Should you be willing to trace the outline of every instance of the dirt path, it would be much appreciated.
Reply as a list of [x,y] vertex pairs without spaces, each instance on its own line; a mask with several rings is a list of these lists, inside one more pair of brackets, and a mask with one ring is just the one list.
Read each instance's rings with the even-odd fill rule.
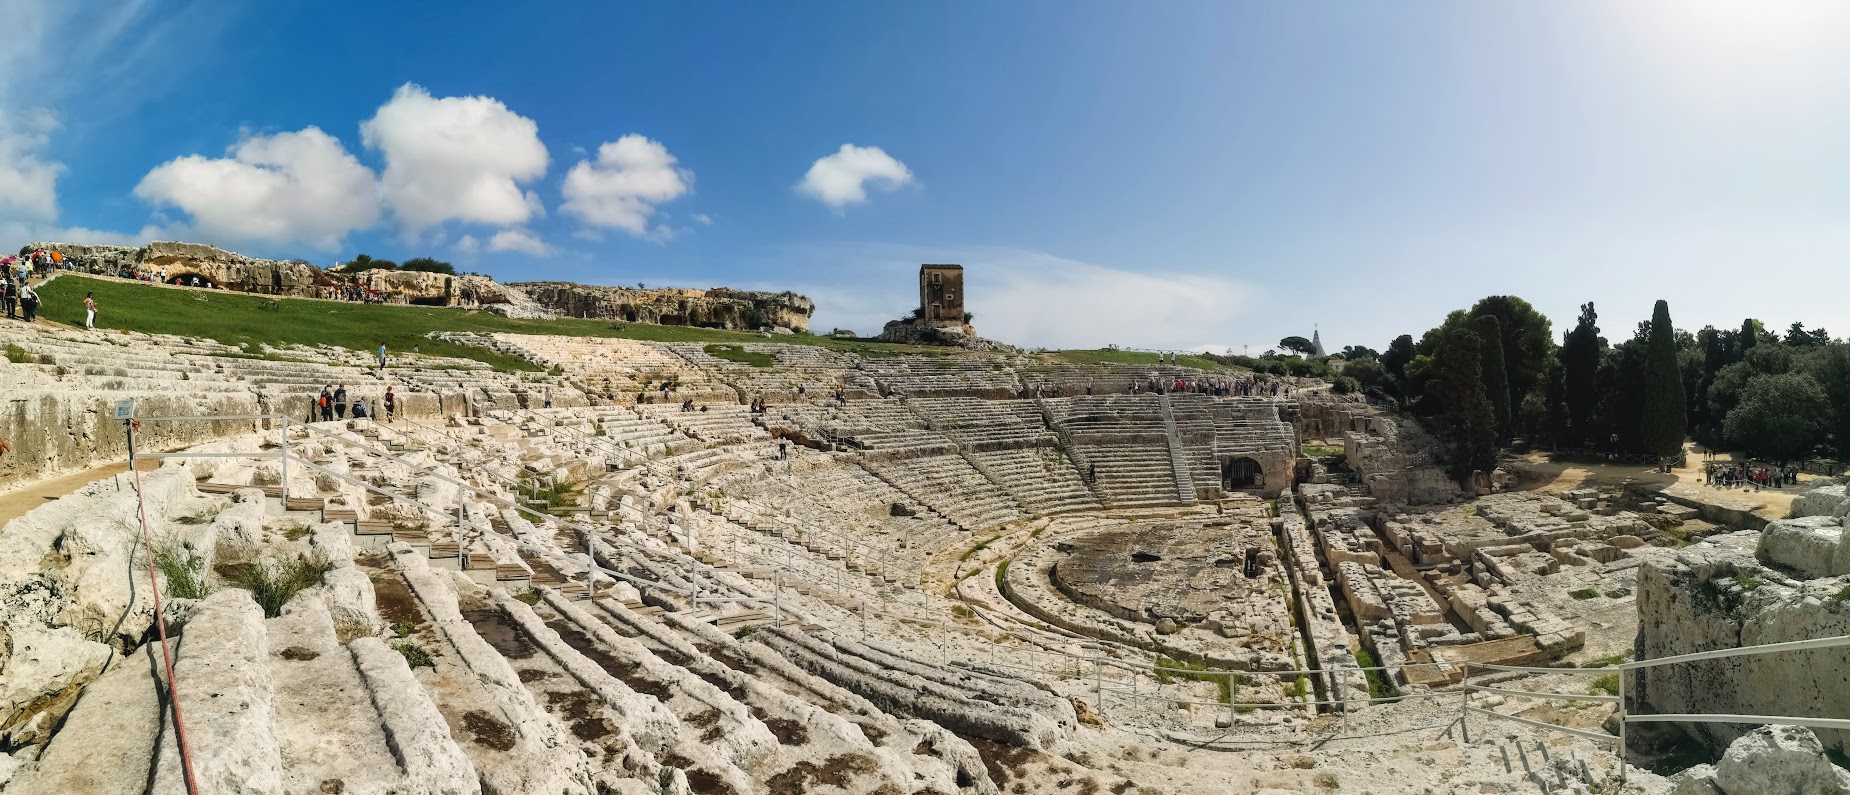
[[[127,472],[129,467],[125,461],[95,467],[56,478],[32,483],[17,489],[0,493],[0,532],[4,531],[4,526],[32,509],[70,493],[89,483]],[[161,462],[157,459],[147,459],[140,462],[141,471],[147,472],[157,468]],[[129,487],[125,478],[124,489]]]
[[[1806,474],[1799,475],[1799,485],[1759,491],[1737,488],[1729,491],[1704,486],[1706,462],[1702,446],[1691,443],[1686,446],[1686,464],[1665,474],[1646,466],[1579,461],[1567,463],[1549,461],[1547,453],[1535,452],[1520,457],[1516,467],[1521,489],[1557,493],[1587,487],[1602,488],[1641,484],[1663,487],[1678,486],[1693,488],[1705,497],[1712,496],[1717,503],[1754,503],[1753,513],[1767,519],[1785,518],[1789,513],[1793,499],[1811,485],[1818,476]],[[1733,453],[1716,454],[1716,461],[1729,462],[1734,460]]]

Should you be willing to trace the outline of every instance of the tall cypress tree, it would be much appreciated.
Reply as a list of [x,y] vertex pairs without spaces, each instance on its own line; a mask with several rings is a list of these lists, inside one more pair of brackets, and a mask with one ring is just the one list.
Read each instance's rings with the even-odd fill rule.
[[1511,392],[1499,322],[1496,316],[1487,314],[1478,316],[1472,320],[1472,329],[1480,338],[1481,373],[1485,394],[1491,405],[1498,442],[1508,439],[1511,417]]
[[1594,437],[1594,418],[1601,396],[1598,380],[1600,365],[1599,332],[1594,304],[1590,302],[1582,306],[1577,326],[1565,335],[1560,356],[1563,370],[1563,391],[1572,443],[1585,444]]
[[1646,347],[1643,412],[1640,422],[1641,443],[1645,451],[1662,459],[1672,458],[1681,451],[1687,424],[1687,407],[1672,325],[1666,301],[1658,300],[1655,305]]
[[1468,484],[1473,471],[1490,471],[1496,467],[1496,435],[1493,410],[1485,394],[1482,372],[1482,339],[1468,328],[1457,327],[1441,332],[1432,357],[1433,378],[1427,392],[1435,397],[1442,406],[1436,420],[1438,435],[1444,445],[1450,473],[1460,484]]
[[1744,320],[1738,339],[1739,351],[1743,359],[1747,352],[1757,345],[1760,324],[1753,317]]

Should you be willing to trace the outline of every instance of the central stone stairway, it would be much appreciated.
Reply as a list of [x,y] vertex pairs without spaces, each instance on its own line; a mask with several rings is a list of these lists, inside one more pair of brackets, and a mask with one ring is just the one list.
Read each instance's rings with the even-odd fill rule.
[[1173,405],[1169,394],[1161,393],[1158,397],[1178,499],[1182,503],[1187,504],[1195,501],[1196,493],[1183,445],[1175,418]]

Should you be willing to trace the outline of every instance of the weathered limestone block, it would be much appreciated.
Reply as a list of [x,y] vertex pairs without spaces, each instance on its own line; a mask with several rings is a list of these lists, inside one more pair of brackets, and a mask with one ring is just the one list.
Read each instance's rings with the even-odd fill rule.
[[9,795],[61,795],[65,793],[88,793],[92,795],[141,795],[145,790],[162,722],[163,708],[151,672],[160,664],[158,644],[149,644],[119,662],[88,688],[56,737],[46,747],[35,767],[6,785]]
[[38,743],[47,739],[59,720],[76,702],[84,686],[102,673],[103,667],[114,657],[110,647],[84,638],[69,627],[50,628],[26,626],[5,634],[9,653],[0,667],[0,717],[4,717],[5,740],[12,745]]
[[1813,516],[1842,516],[1845,508],[1850,505],[1846,484],[1832,482],[1809,489],[1794,498],[1790,513],[1793,518]]
[[414,676],[402,655],[374,637],[361,637],[348,645],[380,716],[390,749],[407,778],[408,792],[435,795],[463,795],[481,792],[472,762],[452,737],[448,725],[424,688]]
[[[281,751],[276,732],[273,680],[268,661],[268,638],[262,610],[245,590],[226,587],[204,600],[183,626],[174,672],[179,683],[193,772],[202,791],[240,795],[263,793],[279,795],[283,792]],[[164,743],[156,761],[151,792],[157,795],[187,792],[178,747]],[[163,732],[174,732],[169,712]]]
[[1850,574],[1850,545],[1844,542],[1845,528],[1837,518],[1828,516],[1807,516],[1802,518],[1779,520],[1770,523],[1763,529],[1756,555],[1766,561],[1795,570],[1809,578]]
[[[1753,555],[1760,533],[1746,531],[1716,536],[1679,551],[1674,563],[1641,565],[1638,578],[1639,658],[1651,659],[1701,651],[1828,637],[1850,634],[1850,605],[1834,598],[1850,581],[1844,577],[1793,581],[1765,568]],[[1711,660],[1645,669],[1638,678],[1637,697],[1643,708],[1662,713],[1710,713],[1831,716],[1850,714],[1850,658],[1834,648]],[[1741,735],[1742,728],[1726,724],[1694,724],[1686,730],[1718,751]],[[1820,730],[1818,737],[1827,748],[1850,750],[1850,732]]]
[[[0,436],[12,444],[12,451],[0,459],[0,489],[127,459],[127,443],[121,422],[113,419],[114,404],[125,397],[137,400],[137,413],[147,416],[245,415],[259,413],[255,396],[244,393],[153,393],[77,390],[67,388],[25,389],[8,386],[8,411],[0,414]],[[137,438],[142,450],[164,450],[253,431],[254,422],[226,420],[201,422],[145,423]]]
[[1714,783],[1725,795],[1748,795],[1758,793],[1805,793],[1809,795],[1850,795],[1850,772],[1837,767],[1827,758],[1817,736],[1809,728],[1776,725],[1759,727],[1732,743],[1714,770]]

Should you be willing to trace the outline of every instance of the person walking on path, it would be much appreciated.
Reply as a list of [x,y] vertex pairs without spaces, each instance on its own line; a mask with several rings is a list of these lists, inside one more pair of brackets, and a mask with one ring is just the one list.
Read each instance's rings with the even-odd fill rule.
[[553,402],[552,391],[552,387],[549,385],[544,387],[543,396],[543,407],[548,409],[552,408]]
[[36,319],[36,314],[40,301],[39,297],[34,288],[27,284],[21,288],[20,300],[23,311],[23,320],[28,323],[34,323]]
[[17,319],[18,296],[17,287],[10,277],[5,279],[0,279],[0,304],[3,304],[8,319]]
[[383,399],[384,411],[386,420],[389,424],[394,421],[396,410],[396,398],[392,387],[388,387]]
[[97,305],[95,301],[93,292],[87,292],[84,300],[84,304],[86,312],[85,330],[94,330],[94,322],[97,310]]
[[333,408],[336,419],[345,419],[346,414],[348,394],[344,384],[340,384],[333,394]]
[[382,371],[386,366],[386,346],[382,343],[379,347],[377,352],[379,364],[379,367]]
[[333,419],[332,397],[330,387],[324,386],[317,400],[321,420],[325,422]]

